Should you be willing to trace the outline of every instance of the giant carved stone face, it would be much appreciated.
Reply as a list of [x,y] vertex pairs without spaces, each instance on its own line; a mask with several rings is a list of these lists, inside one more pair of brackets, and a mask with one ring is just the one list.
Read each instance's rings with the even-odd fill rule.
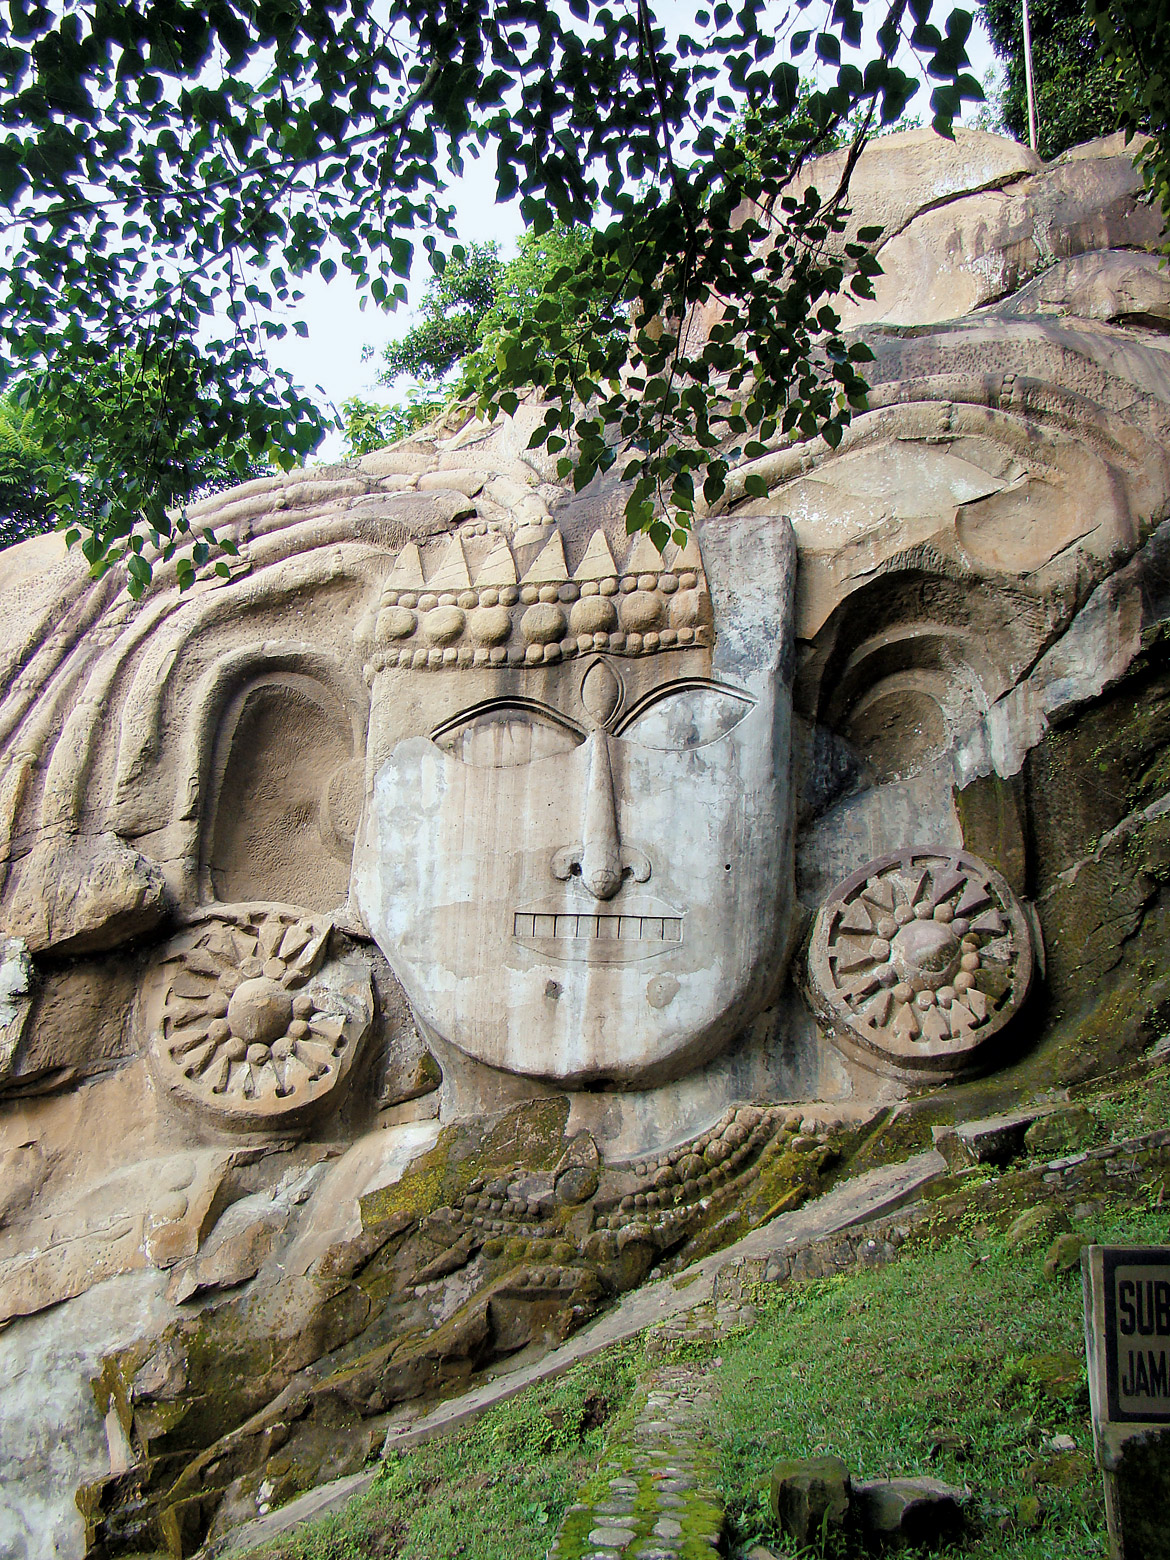
[[596,544],[568,579],[448,592],[390,590],[378,623],[399,636],[375,665],[370,778],[353,879],[360,909],[427,1029],[486,1065],[562,1083],[650,1084],[677,1075],[711,1056],[762,1001],[782,969],[791,911],[790,692],[788,687],[794,552],[786,520],[710,524],[702,534],[702,569],[580,581],[596,562]]

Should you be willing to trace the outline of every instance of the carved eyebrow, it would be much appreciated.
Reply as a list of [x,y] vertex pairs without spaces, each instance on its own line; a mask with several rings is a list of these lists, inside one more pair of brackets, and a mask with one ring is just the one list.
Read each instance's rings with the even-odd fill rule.
[[756,700],[745,691],[711,679],[697,678],[685,678],[654,689],[642,698],[624,715],[615,729],[614,734],[619,737],[633,722],[662,700],[680,692],[692,690],[703,691],[713,691],[733,698],[749,708],[755,706]]
[[587,734],[583,728],[560,712],[533,699],[521,697],[504,697],[485,701],[463,710],[439,724],[430,732],[430,740],[436,741],[441,737],[481,717],[499,712],[515,712],[529,715],[559,726],[569,732],[580,741],[584,741]]

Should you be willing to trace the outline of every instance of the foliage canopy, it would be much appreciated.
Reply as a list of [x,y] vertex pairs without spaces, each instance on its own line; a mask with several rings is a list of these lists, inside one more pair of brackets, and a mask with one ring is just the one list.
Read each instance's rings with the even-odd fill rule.
[[1093,20],[1104,59],[1115,75],[1119,123],[1131,137],[1146,131],[1151,138],[1139,148],[1137,160],[1142,169],[1149,194],[1160,206],[1170,225],[1170,72],[1165,68],[1170,49],[1170,9],[1165,0],[1129,0],[1124,5],[1108,4],[1106,0],[1086,0],[1088,11]]
[[[59,513],[73,517],[74,535],[104,527],[108,498],[101,485],[106,473],[135,458],[144,437],[156,439],[154,479],[166,502],[176,504],[269,472],[267,463],[252,456],[247,446],[213,442],[202,422],[174,429],[169,420],[168,382],[156,365],[128,354],[100,363],[91,358],[78,369],[75,392],[85,411],[77,427],[63,427],[53,407],[41,404],[37,379],[22,379],[0,402],[0,548],[52,528]],[[181,518],[175,522],[178,535],[162,545],[164,554],[182,542],[192,550],[193,559],[183,559],[188,568],[210,559],[211,539],[189,535]],[[144,559],[129,561],[130,577],[145,583]]]
[[12,396],[6,396],[0,402],[0,549],[53,528],[53,513],[45,491],[45,473],[50,463],[49,456],[33,434],[31,414]]
[[[894,60],[907,42],[931,79],[934,125],[946,134],[963,99],[982,96],[965,66],[970,15],[955,9],[937,26],[928,0],[877,0],[872,46],[863,44],[863,0],[838,0],[819,24],[797,0],[778,28],[760,0],[699,6],[671,39],[647,0],[570,0],[566,9],[535,0],[398,0],[388,11],[369,0],[219,0],[202,7],[180,0],[14,1],[0,16],[0,56],[6,74],[0,180],[9,262],[0,296],[0,337],[7,361],[36,376],[38,413],[57,427],[66,456],[93,443],[76,367],[130,356],[159,377],[160,416],[94,461],[98,514],[72,512],[95,570],[129,551],[136,594],[171,534],[167,465],[194,426],[211,443],[291,465],[316,446],[326,418],[285,375],[268,371],[265,344],[293,328],[302,278],[346,268],[376,306],[400,299],[419,238],[440,272],[451,215],[441,206],[443,178],[477,156],[490,162],[499,199],[516,196],[535,234],[603,212],[587,271],[552,281],[606,300],[596,338],[538,303],[539,331],[502,328],[482,394],[485,411],[509,410],[529,383],[551,400],[544,440],[580,486],[617,458],[632,485],[627,520],[664,537],[664,518],[686,522],[699,480],[708,498],[722,489],[727,438],[770,439],[779,431],[836,441],[864,395],[864,348],[843,341],[831,299],[845,281],[864,292],[874,265],[861,244],[835,259],[826,249],[845,191],[790,202],[783,192],[798,168],[861,107],[855,153],[871,124],[897,121],[920,83]],[[715,299],[726,308],[704,343],[689,348],[676,324]],[[760,156],[748,160],[732,128],[748,109],[771,126]],[[794,121],[803,62],[815,60],[827,78]],[[775,215],[778,240],[762,265],[755,249]],[[760,219],[732,220],[746,199]]]
[[[1029,0],[1040,157],[1051,159],[1072,146],[1120,128],[1121,119],[1115,70],[1102,54],[1093,21],[1083,0]],[[1028,130],[1021,5],[1018,0],[981,0],[981,9],[995,52],[1006,67],[1006,83],[1000,104],[1003,124],[1018,140],[1027,142]]]
[[[378,382],[394,390],[404,375],[413,380],[406,402],[384,404],[353,397],[342,406],[346,448],[351,455],[359,455],[411,433],[439,412],[447,398],[474,399],[494,370],[499,340],[518,328],[537,328],[536,309],[556,305],[564,323],[600,330],[598,315],[606,299],[578,297],[565,286],[550,285],[557,272],[568,276],[591,269],[593,231],[590,226],[558,223],[539,236],[530,230],[521,236],[516,257],[502,262],[496,242],[455,247],[441,274],[429,283],[420,306],[421,321],[384,348]],[[620,331],[627,334],[630,322],[624,319]]]
[[460,246],[448,257],[442,271],[432,277],[420,305],[421,320],[400,339],[386,346],[378,382],[389,385],[405,374],[422,383],[436,384],[479,344],[479,324],[495,303],[505,267],[499,255],[499,245],[493,241]]

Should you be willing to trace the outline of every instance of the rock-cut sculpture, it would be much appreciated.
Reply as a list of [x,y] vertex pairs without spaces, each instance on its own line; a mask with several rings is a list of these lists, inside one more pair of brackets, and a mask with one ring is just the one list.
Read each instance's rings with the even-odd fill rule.
[[[162,557],[141,603],[49,536],[0,552],[0,1556],[92,1560],[116,1552],[190,1557],[317,1482],[357,1470],[424,1398],[551,1346],[665,1263],[673,1272],[911,1145],[953,1114],[1006,1110],[1134,1060],[1165,1033],[1170,599],[1170,277],[1154,252],[1166,236],[1120,138],[1075,149],[1048,165],[1010,140],[959,128],[952,143],[923,130],[874,141],[853,168],[846,244],[879,226],[877,297],[841,299],[844,322],[870,345],[869,399],[836,446],[781,436],[730,468],[725,496],[680,549],[626,536],[619,465],[576,494],[531,437],[546,411],[534,398],[489,425],[459,407],[409,440],[334,467],[275,474],[192,507],[191,519],[237,544],[225,578],[206,568],[188,591]],[[800,178],[836,188],[844,154],[830,154]],[[715,299],[690,323],[697,339],[719,316]]]

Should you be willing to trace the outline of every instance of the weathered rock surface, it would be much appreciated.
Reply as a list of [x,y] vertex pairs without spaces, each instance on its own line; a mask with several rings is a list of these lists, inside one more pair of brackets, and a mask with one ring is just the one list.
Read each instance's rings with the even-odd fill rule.
[[164,1298],[165,1276],[158,1273],[139,1273],[98,1283],[74,1301],[13,1323],[0,1333],[0,1445],[4,1461],[3,1498],[0,1502],[0,1551],[7,1560],[44,1560],[45,1554],[82,1555],[85,1550],[75,1495],[81,1483],[124,1465],[128,1448],[119,1424],[98,1409],[91,1383],[105,1355],[164,1328],[172,1311]]
[[176,1305],[205,1290],[234,1288],[254,1277],[273,1250],[295,1207],[308,1201],[325,1170],[316,1165],[303,1173],[292,1172],[270,1193],[257,1193],[234,1202],[214,1225],[194,1258],[176,1272],[167,1295]]
[[0,949],[0,1081],[9,1070],[31,1010],[32,966],[26,943],[20,938],[7,938]]
[[1084,320],[1097,319],[1129,326],[1164,329],[1170,321],[1170,278],[1157,255],[1121,249],[1096,251],[1057,261],[1025,286],[988,308],[989,312],[1005,318],[1035,314],[1069,316]]
[[[853,313],[874,351],[869,402],[836,448],[782,440],[730,471],[726,499],[665,555],[624,533],[622,483],[611,473],[576,495],[528,440],[545,413],[535,400],[489,426],[459,410],[400,445],[346,464],[264,478],[195,506],[192,519],[234,539],[240,556],[184,593],[164,559],[140,605],[46,537],[0,555],[0,1346],[25,1350],[3,1381],[0,1528],[18,1555],[44,1532],[67,1560],[108,1548],[192,1550],[260,1509],[362,1464],[394,1413],[520,1353],[534,1359],[655,1272],[694,1261],[817,1195],[829,1170],[867,1171],[937,1138],[956,1168],[1050,1147],[1084,1166],[1015,1170],[1034,1210],[1011,1237],[1038,1263],[1062,1225],[1073,1181],[1123,1177],[1060,1091],[1153,1048],[1170,1027],[1170,650],[1170,370],[1167,280],[1149,256],[1161,234],[1120,141],[1097,142],[1046,166],[1014,142],[962,129],[952,144],[923,131],[875,141],[856,169],[850,223],[883,226],[879,299]],[[777,1282],[891,1260],[917,1225],[892,1209],[869,1229],[753,1249],[736,1284]],[[806,173],[830,182],[840,158]]]
[[885,274],[877,281],[875,301],[856,306],[854,324],[922,325],[951,320],[1015,290],[1054,261],[1094,250],[1158,243],[1162,220],[1142,200],[1142,181],[1116,136],[1085,146],[1076,160],[1059,159],[1023,180],[958,201],[934,202],[878,248]]
[[160,868],[111,833],[92,838],[51,840],[35,847],[16,869],[16,882],[3,913],[9,933],[22,939],[31,952],[76,955],[109,950],[153,930],[164,919],[167,909],[165,878]]

